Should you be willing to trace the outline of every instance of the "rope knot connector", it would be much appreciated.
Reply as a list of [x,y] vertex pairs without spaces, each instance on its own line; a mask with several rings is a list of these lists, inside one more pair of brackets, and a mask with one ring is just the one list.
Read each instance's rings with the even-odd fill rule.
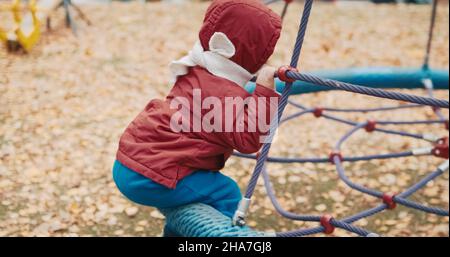
[[341,162],[343,161],[343,157],[341,152],[339,151],[334,151],[330,153],[329,157],[329,161],[334,164],[336,164],[334,159],[336,158],[334,157],[338,157]]
[[437,112],[441,110],[441,108],[440,107],[432,106],[432,110],[435,112]]
[[313,113],[316,118],[318,118],[322,117],[324,110],[322,107],[316,107],[315,109],[314,107]]
[[366,132],[370,133],[376,130],[377,123],[376,120],[371,120],[373,119],[369,120],[368,120],[366,125],[365,128]]
[[322,231],[326,234],[332,234],[334,232],[335,228],[331,223],[331,222],[333,218],[332,216],[328,214],[324,214],[324,215],[320,217],[320,223],[324,228],[326,230]]
[[280,80],[287,83],[291,83],[295,81],[295,79],[288,78],[286,73],[289,71],[292,72],[297,72],[299,71],[295,68],[290,66],[285,65],[287,66],[281,66],[277,71],[277,75]]
[[390,210],[395,209],[397,205],[394,200],[395,194],[391,193],[384,193],[382,197],[383,203],[386,204],[388,209]]
[[444,137],[436,141],[436,142],[432,151],[432,153],[434,156],[446,159],[449,159],[449,139],[448,137]]

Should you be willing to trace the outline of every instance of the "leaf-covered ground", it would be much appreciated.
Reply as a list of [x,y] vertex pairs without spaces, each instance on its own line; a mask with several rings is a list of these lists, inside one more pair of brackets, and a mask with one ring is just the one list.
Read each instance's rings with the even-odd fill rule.
[[[159,235],[165,218],[154,209],[133,204],[120,195],[112,180],[111,169],[120,135],[129,122],[154,97],[163,97],[169,90],[167,63],[186,54],[195,41],[207,3],[193,3],[180,6],[157,3],[143,5],[136,3],[114,3],[110,5],[82,6],[94,25],[87,26],[79,20],[79,34],[77,38],[62,26],[62,13],[53,15],[54,31],[44,33],[42,40],[29,54],[7,54],[3,47],[0,52],[0,236],[86,236]],[[300,69],[307,71],[318,69],[363,66],[420,66],[424,53],[430,10],[429,6],[403,5],[382,5],[347,3],[330,4],[318,3],[314,8],[301,59]],[[339,178],[332,164],[277,165],[269,163],[268,167],[281,204],[289,211],[306,214],[330,213],[339,218],[376,205],[378,200],[349,189]],[[347,175],[353,180],[381,191],[399,192],[433,170],[443,161],[432,156],[345,164]],[[334,144],[350,127],[308,115],[283,125],[271,153],[278,156],[326,156]],[[449,236],[449,219],[400,207],[355,223],[370,230],[389,236]],[[344,155],[357,155],[394,152],[429,145],[425,142],[377,133],[369,134],[359,132],[344,145]],[[281,231],[315,225],[286,220],[275,213],[261,183],[257,188],[248,223],[258,229]],[[307,106],[355,107],[389,106],[397,103],[344,92],[330,92],[292,97]],[[449,44],[448,4],[440,5],[431,60],[432,67],[449,69]],[[299,20],[300,4],[290,6],[284,25],[282,37],[270,64],[276,66],[288,63]],[[448,209],[449,199],[448,171],[443,176],[430,183],[410,199]],[[369,114],[339,114],[349,119],[363,121],[369,118],[395,120],[434,119],[433,113],[428,107]],[[255,162],[232,157],[223,172],[237,180],[244,191]],[[400,130],[444,136],[449,133],[440,125],[424,126],[399,126]],[[438,98],[449,99],[448,90],[435,93]],[[402,91],[424,95],[422,90]],[[350,235],[340,229],[334,235]],[[0,20],[7,18],[5,13],[0,13]],[[279,12],[282,5],[276,4],[274,8]]]

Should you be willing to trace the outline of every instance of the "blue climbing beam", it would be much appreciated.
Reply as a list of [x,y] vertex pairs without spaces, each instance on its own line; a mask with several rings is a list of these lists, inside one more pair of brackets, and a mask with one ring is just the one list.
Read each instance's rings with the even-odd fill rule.
[[160,210],[166,217],[166,221],[165,236],[192,237],[260,237],[275,236],[274,233],[259,232],[253,230],[248,227],[232,226],[232,222],[230,218],[227,217],[209,205],[198,203],[171,209]]
[[[329,70],[323,70],[312,72],[310,74],[320,77],[357,85],[365,86],[374,88],[395,89],[423,89],[424,87],[421,79],[428,78],[432,80],[435,89],[449,89],[449,71],[436,69],[425,70],[421,68],[405,68],[383,67],[371,67],[367,68],[356,68]],[[300,81],[294,82],[291,90],[291,94],[304,94],[332,90],[331,88]],[[278,92],[282,92],[285,83],[276,78],[276,87]],[[246,87],[247,91],[253,92],[255,84],[251,82]]]

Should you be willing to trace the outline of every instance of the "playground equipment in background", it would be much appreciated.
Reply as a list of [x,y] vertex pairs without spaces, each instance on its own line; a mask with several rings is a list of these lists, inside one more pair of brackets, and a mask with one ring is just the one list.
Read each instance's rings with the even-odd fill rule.
[[[334,71],[323,71],[312,74],[298,72],[296,68],[298,63],[312,6],[314,0],[306,0],[290,65],[281,67],[277,73],[277,90],[282,93],[276,118],[281,122],[272,122],[268,141],[256,156],[234,152],[235,156],[257,160],[245,194],[232,220],[206,204],[193,204],[177,208],[160,210],[166,217],[165,236],[207,237],[276,236],[282,237],[305,236],[320,233],[331,234],[337,228],[343,229],[361,236],[379,236],[378,234],[351,224],[359,220],[376,214],[384,210],[393,210],[398,204],[414,209],[441,216],[449,216],[449,211],[436,207],[432,207],[407,199],[414,193],[449,169],[449,155],[448,134],[443,137],[426,134],[422,135],[382,127],[386,125],[442,124],[448,130],[449,126],[448,118],[443,115],[440,108],[449,109],[449,101],[433,98],[433,89],[449,89],[449,71],[429,69],[429,60],[437,7],[437,0],[433,1],[432,13],[424,61],[421,69],[377,68],[362,68]],[[285,163],[328,163],[335,165],[339,177],[348,187],[381,200],[379,205],[343,219],[337,219],[328,214],[318,215],[300,215],[284,210],[276,198],[266,167],[266,162]],[[338,140],[334,148],[330,150],[329,156],[317,158],[288,158],[268,156],[273,137],[279,125],[290,120],[307,114],[352,126],[350,130]],[[445,159],[435,170],[401,193],[396,194],[374,190],[353,182],[346,175],[343,163],[394,158],[404,158],[413,156],[432,156]],[[245,226],[245,219],[258,179],[262,173],[266,191],[274,207],[282,217],[294,220],[319,223],[320,225],[316,227],[291,231],[271,233],[255,231]],[[358,130],[364,130],[368,133],[376,132],[422,140],[430,143],[429,147],[396,153],[346,157],[341,152],[342,145]],[[363,108],[357,109],[318,107],[308,107],[287,99],[292,94],[306,94],[331,89],[342,90],[387,99],[403,101],[409,104],[376,108]],[[422,108],[431,106],[437,118],[432,120],[406,121],[375,120],[369,119],[365,122],[359,123],[334,115],[340,113],[362,113],[383,112],[411,108]],[[391,91],[386,91],[381,88],[420,88],[427,89],[428,97],[424,97]],[[283,112],[288,103],[298,109],[298,112],[286,117],[282,117]],[[291,0],[284,0],[283,18]],[[251,82],[246,88],[251,92],[255,86]],[[267,5],[278,0],[267,0]],[[318,76],[342,80],[323,79]]]
[[377,3],[403,3],[420,4],[427,4],[431,3],[431,0],[371,0],[372,2]]
[[[14,0],[10,6],[1,8],[5,11],[9,9],[13,15],[14,21],[14,28],[10,32],[6,32],[5,30],[0,27],[0,40],[6,42],[8,50],[12,51],[16,51],[21,47],[27,51],[29,51],[34,44],[38,41],[41,32],[40,29],[40,23],[39,19],[37,15],[37,6],[35,0],[29,2],[28,8],[22,8],[20,0]],[[30,11],[23,20],[22,15],[21,15],[22,11]]]
[[[6,42],[6,46],[9,51],[15,51],[22,49],[29,52],[33,46],[37,43],[41,35],[42,29],[42,24],[46,24],[48,30],[51,27],[50,14],[60,8],[65,8],[66,26],[71,27],[74,34],[76,34],[76,25],[72,17],[71,10],[72,8],[76,10],[81,18],[89,25],[90,22],[81,10],[80,8],[73,4],[71,0],[30,0],[25,7],[20,0],[13,0],[10,4],[1,6],[0,11],[10,11],[13,17],[13,28],[8,31],[0,26],[0,41]],[[21,14],[26,12],[25,17]]]

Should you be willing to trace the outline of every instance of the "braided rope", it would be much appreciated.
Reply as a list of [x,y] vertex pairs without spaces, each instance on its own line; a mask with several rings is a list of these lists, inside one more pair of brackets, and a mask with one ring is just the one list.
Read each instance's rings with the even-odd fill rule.
[[425,54],[423,65],[424,70],[428,70],[432,43],[433,39],[434,29],[436,20],[437,12],[437,8],[438,0],[432,0],[432,6],[430,23],[428,33],[428,37]]
[[285,1],[281,15],[281,17],[282,21],[283,21],[288,9],[288,7],[290,3],[289,1]]
[[288,71],[286,74],[288,78],[299,80],[310,83],[329,87],[342,90],[366,95],[389,99],[394,100],[398,100],[417,104],[443,108],[449,109],[449,102],[445,100],[442,100],[429,97],[424,97],[390,91],[386,91],[381,89],[355,85],[349,83],[341,82],[329,79],[323,79],[319,77],[309,74],[301,73],[292,71]]
[[[265,161],[267,158],[273,138],[278,126],[278,122],[272,120],[270,131],[268,138],[268,143],[265,143],[262,148],[260,158],[258,158],[254,171],[248,185],[245,195],[246,198],[250,199],[252,196]],[[297,66],[301,51],[311,10],[312,8],[313,0],[306,0],[296,41],[292,57],[291,63],[291,67],[297,67]],[[287,104],[290,90],[292,83],[287,83],[283,90],[283,92],[279,103],[278,110],[277,120],[281,119],[283,112]]]
[[[374,160],[390,159],[395,158],[400,158],[409,157],[414,155],[412,151],[408,151],[406,152],[394,153],[386,154],[382,154],[362,156],[348,157],[343,157],[342,162],[354,162]],[[297,158],[275,157],[268,157],[265,162],[272,163],[286,163],[284,164],[293,163],[330,163],[329,157],[324,157],[320,158],[316,157],[306,158]],[[248,154],[243,154],[238,152],[234,152],[233,155],[239,157],[249,159],[257,159],[256,155]]]

